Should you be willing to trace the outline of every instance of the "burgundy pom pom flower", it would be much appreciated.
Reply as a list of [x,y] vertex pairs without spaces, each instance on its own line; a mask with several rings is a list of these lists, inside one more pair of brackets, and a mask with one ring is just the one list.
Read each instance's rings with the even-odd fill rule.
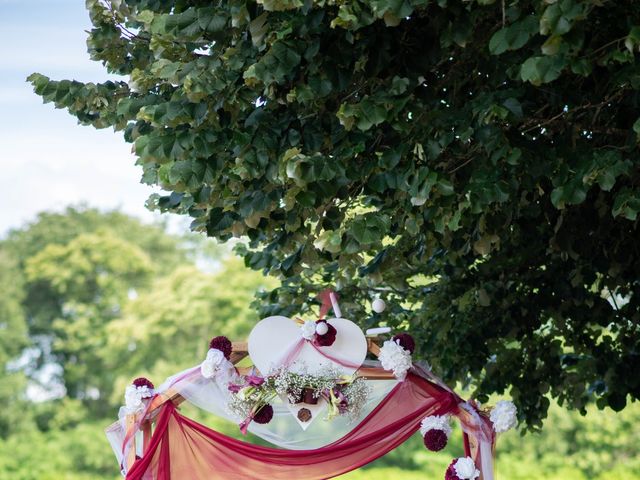
[[253,421],[259,424],[266,424],[270,422],[273,417],[274,412],[273,408],[270,404],[266,404],[261,407],[255,414],[253,418]]
[[402,333],[394,336],[392,341],[396,341],[403,348],[413,354],[415,350],[415,342],[413,338],[410,334],[406,333]]
[[448,467],[445,474],[445,480],[461,480],[457,475],[455,468],[455,464],[457,460],[458,459],[454,459]]
[[216,349],[221,351],[224,355],[227,360],[229,361],[232,350],[232,343],[227,337],[223,336],[217,336],[211,340],[209,345],[210,349]]
[[444,431],[437,429],[430,429],[424,436],[424,444],[427,449],[431,451],[436,452],[442,450],[446,446],[448,439],[447,435]]
[[136,387],[141,387],[145,386],[152,390],[154,389],[154,385],[151,381],[144,377],[140,377],[133,380],[132,384]]
[[318,346],[327,347],[325,346],[330,346],[335,342],[337,331],[331,324],[327,323],[328,331],[324,335],[320,335],[316,334],[314,342]]

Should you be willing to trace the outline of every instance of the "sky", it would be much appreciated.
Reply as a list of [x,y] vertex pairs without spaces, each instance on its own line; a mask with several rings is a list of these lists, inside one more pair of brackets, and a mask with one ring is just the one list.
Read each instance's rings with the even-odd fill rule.
[[151,187],[140,184],[141,168],[136,166],[130,144],[125,143],[121,132],[78,125],[76,119],[63,110],[56,110],[52,104],[44,104],[24,79],[33,72],[41,73],[51,78],[98,82],[111,78],[100,63],[91,61],[86,51],[86,32],[91,26],[82,0],[0,0],[0,239],[10,229],[20,227],[33,220],[37,213],[44,210],[61,210],[69,204],[85,204],[103,209],[119,208],[125,212],[147,221],[159,217],[145,209],[144,202],[153,191]]

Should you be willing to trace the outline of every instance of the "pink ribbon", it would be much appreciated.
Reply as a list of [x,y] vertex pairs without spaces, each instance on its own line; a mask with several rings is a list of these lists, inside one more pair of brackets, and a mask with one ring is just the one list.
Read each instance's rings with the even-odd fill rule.
[[[306,340],[305,338],[301,338],[289,348],[283,357],[279,364],[287,367],[291,365],[299,355],[305,343],[310,345],[321,355],[327,359],[338,364],[343,367],[347,368],[358,369],[361,365],[351,363],[334,356],[320,349],[325,347],[320,347],[311,340]],[[317,297],[321,304],[318,321],[323,320],[332,307],[337,316],[340,316],[339,312],[339,308],[337,304],[338,295],[330,289],[326,289],[320,293]]]
[[[316,298],[321,301],[321,305],[318,320],[322,320],[334,305],[334,303],[337,305],[338,295],[330,289],[326,289],[320,293]],[[335,312],[337,316],[339,316],[337,312]]]
[[322,356],[329,360],[338,364],[343,367],[348,368],[358,369],[361,365],[349,362],[332,355],[322,350],[330,347],[319,347],[311,340],[307,340],[302,337],[294,343],[286,352],[279,364],[288,367],[293,363],[300,353],[305,344],[309,345]]

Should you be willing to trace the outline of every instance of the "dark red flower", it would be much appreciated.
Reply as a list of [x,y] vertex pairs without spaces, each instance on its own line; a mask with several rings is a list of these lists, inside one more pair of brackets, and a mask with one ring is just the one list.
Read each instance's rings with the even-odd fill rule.
[[448,467],[445,474],[445,480],[463,480],[458,477],[454,466],[457,460],[458,459],[454,459]]
[[209,345],[210,349],[216,349],[221,351],[224,355],[227,360],[229,361],[232,350],[232,343],[227,337],[223,336],[217,336],[211,340]]
[[144,377],[140,377],[133,380],[132,384],[137,387],[141,387],[146,386],[150,389],[154,389],[154,385],[151,381]]
[[404,349],[408,351],[413,354],[415,350],[415,342],[413,338],[410,334],[406,333],[402,333],[394,336],[392,340],[397,342]]
[[328,329],[327,333],[323,335],[316,334],[314,342],[318,346],[327,347],[325,346],[330,346],[335,342],[337,331],[331,324],[327,323]]
[[266,424],[270,422],[273,417],[274,412],[273,408],[270,404],[266,404],[261,407],[255,414],[253,418],[253,421],[259,424]]
[[439,429],[432,429],[427,431],[424,437],[424,444],[427,449],[431,451],[436,452],[441,450],[447,445],[448,438],[445,432]]

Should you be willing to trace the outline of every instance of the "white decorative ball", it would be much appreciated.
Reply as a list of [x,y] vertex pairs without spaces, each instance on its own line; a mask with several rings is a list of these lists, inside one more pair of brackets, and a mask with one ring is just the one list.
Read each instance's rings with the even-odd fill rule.
[[376,298],[372,303],[372,307],[373,311],[377,313],[381,313],[386,309],[386,305],[384,301],[380,298]]
[[321,335],[325,335],[328,331],[329,330],[328,325],[326,322],[320,322],[316,324],[316,329],[315,327],[316,334]]

